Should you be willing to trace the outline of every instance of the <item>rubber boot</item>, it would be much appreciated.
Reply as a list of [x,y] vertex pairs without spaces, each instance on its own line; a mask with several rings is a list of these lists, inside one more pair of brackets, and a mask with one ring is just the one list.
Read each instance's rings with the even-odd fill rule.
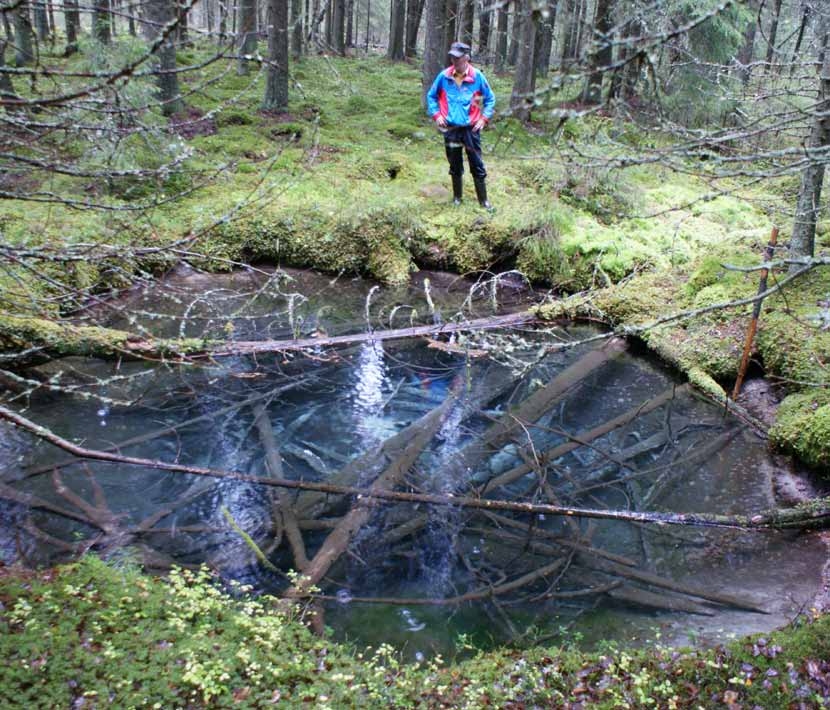
[[452,175],[453,201],[453,205],[460,206],[462,202],[463,192],[463,175]]
[[487,196],[486,182],[484,178],[475,178],[474,181],[475,189],[479,204],[483,208],[489,211],[493,210],[492,206],[489,202]]

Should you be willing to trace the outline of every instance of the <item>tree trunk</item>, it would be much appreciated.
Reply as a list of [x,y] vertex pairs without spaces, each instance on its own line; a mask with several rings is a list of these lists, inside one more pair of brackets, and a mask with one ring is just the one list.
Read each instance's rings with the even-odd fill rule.
[[80,16],[78,8],[78,0],[64,0],[64,15],[66,38],[66,47],[64,51],[64,56],[69,56],[78,51],[78,34],[80,30]]
[[33,6],[36,31],[39,42],[46,43],[49,38],[49,28],[47,10],[46,6],[43,0],[38,0]]
[[507,59],[508,33],[508,10],[506,4],[497,8],[496,33],[495,60],[495,69],[496,73],[504,73]]
[[302,0],[291,0],[292,17],[291,34],[291,51],[294,61],[298,61],[303,53],[304,31],[303,14],[303,5]]
[[[808,141],[808,153],[812,153],[809,163],[803,172],[789,251],[791,258],[812,257],[814,253],[816,226],[821,209],[821,197],[828,149],[830,149],[830,54],[827,50],[830,36],[830,32],[825,32],[822,44],[824,58],[820,70],[817,100],[814,109],[813,125]],[[790,265],[790,273],[796,272],[804,267],[797,265]]]
[[331,46],[338,55],[345,56],[345,0],[332,0],[332,8],[333,12],[332,19],[332,39]]
[[[135,19],[135,16],[137,8],[135,4],[131,3],[127,5],[128,21],[128,32],[130,36],[134,37],[137,35]],[[212,18],[208,17],[209,21]],[[211,26],[209,23],[209,30]]]
[[483,63],[489,64],[490,58],[490,49],[489,45],[490,41],[491,24],[492,12],[488,0],[480,0],[479,5],[479,28],[478,55]]
[[593,32],[594,37],[589,58],[591,72],[587,78],[582,97],[583,103],[596,105],[602,102],[602,87],[605,68],[611,64],[613,59],[613,51],[612,38],[608,35],[612,28],[613,0],[597,0],[596,15]]
[[460,0],[446,0],[446,10],[445,31],[443,53],[443,60],[445,64],[447,53],[452,43],[456,42]]
[[777,51],[775,46],[781,9],[783,0],[773,0],[771,24],[768,34],[768,44],[766,58],[765,74],[769,74],[772,71],[773,63],[777,61],[776,56]]
[[355,43],[354,40],[354,28],[355,0],[347,0],[346,5],[346,19],[345,42],[345,47],[353,47]]
[[34,39],[30,15],[29,3],[24,0],[17,7],[14,14],[15,44],[16,49],[15,56],[15,63],[18,67],[30,64],[34,61]]
[[11,75],[3,71],[6,67],[5,58],[5,53],[8,42],[4,39],[0,39],[0,96],[4,97],[14,97],[15,93],[12,81]]
[[93,34],[96,39],[103,44],[109,44],[111,39],[111,23],[110,0],[94,0],[93,29]]
[[557,8],[556,0],[549,0],[547,7],[547,17],[542,17],[537,30],[536,43],[535,70],[538,77],[546,77],[550,68],[550,57],[552,49],[553,38],[555,27]]
[[256,52],[257,41],[255,29],[256,29],[257,11],[257,0],[240,0],[239,9],[239,21],[238,42],[240,58],[238,62],[237,71],[237,75],[244,75],[249,73],[249,62],[243,57],[246,55],[252,55]]
[[269,0],[269,12],[271,24],[268,29],[268,57],[269,63],[266,76],[266,83],[263,109],[271,111],[287,111],[289,86],[288,78],[289,70],[288,7],[288,0]]
[[219,0],[219,4],[218,8],[219,12],[219,42],[221,43],[227,35],[228,1],[230,0]]
[[475,14],[475,0],[462,0],[461,6],[462,12],[462,17],[460,37],[461,41],[472,46],[473,42],[473,34]]
[[756,19],[758,6],[758,0],[749,0],[748,9],[753,12],[754,17],[748,24],[744,34],[744,42],[737,56],[738,70],[738,75],[745,86],[751,78],[751,64],[754,58],[755,42],[758,27]]
[[1,12],[0,15],[2,15],[2,19],[5,35],[6,41],[14,46],[14,32],[9,15],[14,13],[5,12]]
[[390,34],[387,52],[387,59],[399,61],[404,59],[404,36],[405,18],[406,0],[392,0],[390,7]]
[[177,10],[179,23],[178,24],[176,33],[178,42],[183,45],[189,44],[188,33],[188,23],[187,0],[177,0]]
[[[171,32],[156,52],[156,58],[155,69],[157,78],[158,96],[162,113],[167,117],[181,110],[183,106],[178,87],[178,76],[175,72],[176,68],[176,57],[175,32]],[[170,23],[178,10],[177,0],[148,0],[144,6],[150,22],[146,26],[146,33],[151,41],[155,40],[159,35],[164,25]]]
[[417,56],[417,41],[421,22],[425,5],[425,0],[408,0],[407,5],[406,34],[404,51],[407,58],[414,58]]
[[422,72],[422,106],[426,107],[426,94],[439,72],[444,68],[446,55],[445,38],[446,6],[446,0],[426,0],[426,32]]
[[531,0],[519,0],[515,3],[518,32],[516,39],[518,46],[516,66],[510,108],[513,116],[523,122],[529,121],[534,99],[535,82],[534,61],[535,40],[537,19]]
[[791,62],[790,75],[791,77],[795,70],[798,60],[806,28],[810,21],[811,9],[809,0],[804,0],[803,5],[801,22],[800,23],[796,41],[794,48]]
[[519,38],[521,30],[521,20],[519,8],[521,4],[519,1],[512,3],[513,7],[511,14],[512,21],[509,35],[510,43],[507,58],[507,62],[508,66],[515,67],[518,61],[519,45]]

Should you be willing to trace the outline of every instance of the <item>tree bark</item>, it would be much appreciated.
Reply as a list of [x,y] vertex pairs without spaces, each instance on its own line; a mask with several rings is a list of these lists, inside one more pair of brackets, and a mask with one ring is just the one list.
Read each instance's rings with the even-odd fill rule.
[[345,42],[345,46],[348,48],[353,47],[355,43],[354,38],[354,26],[355,8],[356,4],[355,0],[346,0],[346,19]]
[[257,0],[239,0],[239,14],[238,46],[240,56],[237,67],[237,75],[247,75],[250,69],[249,62],[243,57],[246,55],[251,55],[255,53],[257,45],[256,29],[257,15]]
[[289,70],[288,27],[288,0],[269,0],[270,20],[271,24],[268,33],[268,63],[263,109],[271,111],[285,111],[288,107],[289,84],[288,79]]
[[34,36],[30,16],[30,8],[27,0],[23,0],[17,7],[14,13],[15,45],[15,63],[18,67],[31,64],[34,60]]
[[426,94],[438,74],[445,66],[446,57],[445,36],[446,10],[446,0],[426,0],[426,31],[425,44],[422,68],[422,106],[426,107]]
[[407,0],[406,34],[404,51],[406,58],[415,58],[417,55],[417,41],[425,4],[425,0]]
[[612,14],[614,5],[612,0],[597,0],[596,13],[593,31],[594,38],[589,58],[591,69],[584,88],[582,98],[583,103],[596,105],[602,102],[602,85],[605,72],[604,68],[612,64],[613,52],[612,38],[608,36],[613,26]]
[[[822,207],[821,198],[826,163],[830,149],[830,54],[827,50],[830,43],[830,31],[825,31],[822,43],[824,58],[821,66],[812,128],[807,144],[807,155],[809,162],[803,172],[794,221],[793,232],[789,249],[790,257],[795,258],[812,257],[814,253],[816,224]],[[797,265],[790,265],[790,273],[794,273],[804,267]]]
[[33,6],[36,31],[39,42],[46,43],[49,39],[49,27],[47,9],[44,0],[36,0]]
[[475,15],[475,0],[461,0],[461,9],[462,13],[460,38],[462,42],[472,46],[473,42],[473,34]]
[[479,0],[478,4],[479,12],[479,30],[478,49],[477,53],[481,60],[485,64],[489,64],[490,60],[490,40],[492,12],[489,0]]
[[390,34],[387,52],[387,58],[396,61],[404,60],[404,45],[405,23],[406,0],[392,0],[390,6]]
[[[161,111],[164,115],[169,116],[181,110],[183,105],[180,95],[176,71],[176,46],[173,31],[166,39],[156,52],[155,70]],[[145,7],[150,22],[145,25],[147,36],[151,41],[156,39],[164,26],[173,20],[177,11],[177,5],[176,0],[147,0]]]
[[445,32],[444,41],[443,58],[446,64],[446,59],[447,53],[452,43],[456,41],[458,29],[459,14],[460,4],[461,0],[446,0],[446,9]]
[[535,59],[535,70],[538,77],[546,77],[550,69],[550,59],[552,48],[557,12],[557,2],[554,0],[549,0],[547,7],[547,17],[542,17],[537,29]]
[[64,52],[64,56],[69,56],[78,51],[78,35],[80,31],[80,16],[78,6],[78,0],[64,0],[64,17],[66,37],[66,46]]
[[748,8],[753,14],[753,18],[748,24],[744,32],[744,42],[737,56],[738,69],[737,73],[744,85],[748,84],[751,77],[752,69],[751,65],[754,58],[755,46],[755,42],[758,26],[757,22],[758,0],[749,0]]
[[508,28],[509,18],[507,5],[502,5],[497,9],[496,32],[495,61],[495,69],[496,73],[502,73],[505,71],[507,59],[508,35]]
[[304,28],[303,17],[304,13],[302,0],[291,0],[291,53],[294,61],[298,61],[301,57],[303,53]]
[[0,39],[0,97],[14,97],[15,93],[12,81],[11,75],[2,70],[6,68],[5,57],[5,53],[8,42],[4,39]]
[[770,26],[767,39],[768,43],[766,58],[765,74],[769,74],[773,69],[773,63],[776,62],[776,56],[777,50],[775,46],[782,4],[783,0],[773,0],[771,12],[772,14]]
[[535,80],[534,61],[536,26],[537,17],[532,5],[532,0],[518,0],[515,4],[519,29],[516,39],[518,43],[518,49],[514,80],[510,104],[512,115],[520,121],[525,122],[529,120],[534,102]]
[[331,22],[332,32],[331,45],[335,53],[341,56],[345,56],[345,0],[332,0],[332,24]]
[[110,4],[111,0],[94,0],[93,29],[93,36],[104,45],[110,43],[111,37],[111,21]]

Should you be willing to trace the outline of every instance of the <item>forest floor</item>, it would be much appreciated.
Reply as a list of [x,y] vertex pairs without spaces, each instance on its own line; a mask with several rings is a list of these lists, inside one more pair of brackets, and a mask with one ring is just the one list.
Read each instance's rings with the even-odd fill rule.
[[166,579],[144,576],[126,559],[119,565],[87,557],[76,564],[38,573],[0,570],[0,699],[4,707],[239,708],[288,707],[341,708],[509,708],[553,707],[574,710],[585,708],[821,708],[830,705],[830,618],[808,608],[785,629],[768,635],[757,635],[709,649],[670,648],[655,642],[638,649],[624,649],[611,644],[590,653],[567,646],[503,649],[454,659],[401,663],[391,646],[361,649],[312,634],[298,619],[300,612],[274,612],[276,600],[266,597],[250,598],[239,585],[225,590],[209,572],[176,571]]

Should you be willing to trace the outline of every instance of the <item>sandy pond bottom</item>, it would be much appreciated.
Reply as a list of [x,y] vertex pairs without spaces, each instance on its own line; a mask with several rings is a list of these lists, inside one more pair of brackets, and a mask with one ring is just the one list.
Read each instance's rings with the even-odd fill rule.
[[[259,411],[278,446],[283,476],[314,481],[336,481],[350,462],[360,461],[357,485],[366,485],[379,471],[375,455],[382,443],[440,405],[455,390],[463,393],[407,475],[409,486],[430,493],[478,494],[488,481],[529,461],[531,470],[488,496],[598,508],[699,512],[741,513],[773,507],[776,466],[760,437],[687,389],[653,359],[627,352],[591,371],[533,421],[523,421],[509,441],[471,460],[467,454],[498,420],[598,346],[594,343],[548,352],[553,343],[575,343],[597,331],[575,326],[476,333],[437,348],[425,339],[362,343],[344,350],[227,358],[185,366],[69,358],[40,368],[63,386],[93,391],[95,398],[37,392],[13,404],[35,421],[90,448],[118,447],[123,454],[256,474],[268,474]],[[828,553],[819,535],[756,533],[510,515],[499,521],[460,508],[380,505],[321,583],[326,621],[338,637],[364,644],[392,643],[410,659],[509,642],[616,640],[620,643],[713,641],[781,626],[815,601]],[[213,566],[225,579],[235,578],[261,591],[280,593],[286,578],[263,567],[227,518],[253,538],[281,571],[294,567],[281,517],[268,490],[242,481],[208,479],[132,466],[73,461],[53,447],[7,427],[0,429],[0,556],[5,562],[56,563],[88,547],[110,557],[132,559],[160,572],[171,563]],[[493,299],[517,309],[523,296],[513,280],[495,288],[422,273],[407,289],[379,290],[365,282],[292,271],[292,280],[266,273],[213,276],[179,273],[154,289],[125,298],[113,323],[165,335],[183,334],[258,339],[346,333],[492,314]],[[636,408],[669,389],[675,392],[668,402],[590,442],[551,460],[545,453],[571,441],[573,436]],[[309,557],[318,549],[350,501],[328,501],[333,504],[300,522]],[[763,608],[766,614],[737,609],[671,590],[672,584],[737,596]],[[510,583],[558,559],[557,569],[510,590]],[[459,604],[429,604],[469,593],[477,599]],[[640,579],[618,574],[619,567],[635,571]]]

